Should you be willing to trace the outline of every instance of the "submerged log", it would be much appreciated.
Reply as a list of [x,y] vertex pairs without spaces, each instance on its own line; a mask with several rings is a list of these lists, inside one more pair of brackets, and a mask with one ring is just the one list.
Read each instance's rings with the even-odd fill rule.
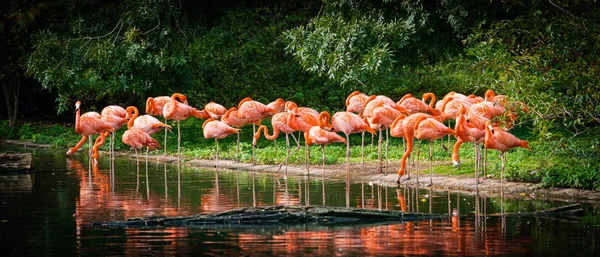
[[17,170],[30,170],[31,168],[32,155],[33,154],[29,153],[3,152],[5,153],[0,153],[0,169]]
[[412,213],[397,211],[386,211],[352,208],[311,206],[278,206],[273,206],[240,208],[227,211],[203,215],[197,215],[178,217],[170,217],[158,216],[142,218],[131,218],[126,221],[104,222],[93,222],[91,226],[126,227],[145,227],[150,226],[173,227],[200,226],[211,224],[304,224],[308,223],[315,224],[339,224],[391,222],[399,222],[429,219],[440,219],[449,216],[418,213]]

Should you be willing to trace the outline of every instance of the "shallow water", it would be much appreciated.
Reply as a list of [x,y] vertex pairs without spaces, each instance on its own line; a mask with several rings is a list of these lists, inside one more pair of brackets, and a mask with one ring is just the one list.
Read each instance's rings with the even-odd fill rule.
[[[104,156],[97,168],[90,169],[87,157],[82,152],[66,159],[63,152],[21,148],[12,150],[33,152],[35,172],[29,173],[0,172],[0,256],[81,255],[185,255],[241,256],[304,255],[332,256],[336,255],[388,256],[392,255],[499,256],[598,256],[600,251],[600,215],[597,208],[583,204],[585,212],[582,218],[515,217],[498,215],[503,209],[505,213],[529,212],[567,204],[560,202],[531,200],[525,199],[508,201],[500,198],[409,188],[392,188],[352,182],[347,190],[345,181],[322,181],[321,177],[287,177],[240,171],[214,171],[161,163],[150,163],[147,172],[143,160],[138,169],[135,160],[117,158],[111,167],[110,159]],[[106,228],[92,227],[90,223],[96,221],[120,221],[128,218],[157,215],[177,216],[228,210],[232,208],[269,205],[273,204],[347,206],[372,209],[395,210],[453,215],[448,218],[415,222],[343,225],[282,225],[240,226],[228,225],[187,228]]]

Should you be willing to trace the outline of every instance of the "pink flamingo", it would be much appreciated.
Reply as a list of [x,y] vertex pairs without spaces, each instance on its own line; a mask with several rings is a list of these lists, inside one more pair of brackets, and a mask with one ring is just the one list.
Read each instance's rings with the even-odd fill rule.
[[[156,97],[149,97],[146,102],[146,113],[152,116],[163,115],[163,110],[164,106],[166,103],[171,101],[171,97],[169,96],[160,96]],[[167,138],[167,130],[165,130],[164,139],[164,148],[163,157],[166,156]],[[167,120],[166,117],[164,123],[167,124]]]
[[[238,117],[246,119],[253,124],[253,136],[256,132],[256,123],[260,124],[260,121],[267,116],[276,114],[278,111],[261,103],[253,100],[249,97],[245,97],[238,105]],[[252,164],[255,164],[254,154],[255,150],[255,146],[253,144],[252,149]]]
[[415,133],[414,134],[417,139],[429,139],[429,162],[430,178],[430,182],[427,186],[433,185],[432,178],[432,141],[439,139],[449,134],[454,134],[453,130],[445,126],[443,123],[436,119],[432,118],[428,118],[424,116],[420,116],[415,122],[414,129]]
[[180,151],[180,144],[181,140],[180,131],[180,121],[192,116],[200,119],[204,119],[208,118],[208,114],[203,111],[198,110],[192,107],[187,104],[187,97],[184,95],[179,93],[175,93],[171,96],[171,100],[164,105],[163,110],[163,116],[168,120],[174,120],[177,122],[178,134],[178,159],[181,160]]
[[114,132],[114,129],[99,119],[100,115],[95,112],[86,113],[83,115],[80,114],[80,108],[81,102],[77,101],[75,105],[76,110],[75,123],[75,132],[82,135],[82,139],[77,143],[77,145],[69,149],[66,153],[66,155],[70,155],[76,152],[86,141],[89,136],[89,149],[88,149],[90,157],[92,157],[92,141],[91,136],[94,134],[101,134],[104,132]]
[[127,115],[132,118],[130,118],[127,125],[128,129],[122,136],[122,142],[130,146],[135,150],[136,156],[136,160],[139,166],[138,150],[145,146],[147,150],[146,153],[146,166],[148,161],[148,151],[158,149],[160,146],[159,142],[154,139],[147,133],[140,129],[134,127],[135,120],[138,118],[139,112],[137,108],[133,106],[130,106],[126,108]]
[[260,138],[261,130],[264,130],[264,137],[270,140],[274,140],[278,137],[280,132],[285,133],[286,137],[286,143],[287,153],[286,157],[279,166],[285,162],[286,167],[285,171],[285,175],[287,178],[287,173],[288,159],[290,155],[290,148],[289,135],[291,134],[293,138],[297,145],[296,151],[301,147],[298,140],[292,133],[296,130],[291,127],[288,123],[290,113],[286,112],[281,112],[276,114],[272,117],[271,122],[273,130],[273,134],[271,135],[268,134],[268,129],[265,125],[261,125],[256,132],[253,137],[253,145],[256,145],[257,140]]
[[514,148],[518,147],[522,147],[531,150],[528,144],[528,141],[522,140],[507,132],[499,129],[493,129],[491,125],[491,121],[487,121],[485,129],[485,147],[488,149],[492,149],[500,151],[500,156],[502,161],[501,172],[501,188],[503,191],[503,176],[505,168],[506,158],[506,152]]
[[215,103],[211,101],[212,102],[207,103],[204,108],[203,111],[206,113],[212,118],[216,120],[220,120],[222,115],[226,113],[227,111],[227,109],[222,105]]
[[203,134],[205,138],[214,138],[216,146],[216,152],[215,156],[216,160],[215,164],[217,169],[218,169],[219,150],[218,139],[222,139],[232,134],[239,134],[239,129],[234,128],[221,121],[216,120],[213,118],[209,118],[204,122],[202,126],[203,130]]

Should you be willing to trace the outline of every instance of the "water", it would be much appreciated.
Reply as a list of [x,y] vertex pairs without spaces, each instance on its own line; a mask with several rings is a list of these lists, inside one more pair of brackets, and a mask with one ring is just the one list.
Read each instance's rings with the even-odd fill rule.
[[[404,188],[390,188],[362,183],[352,183],[347,193],[345,181],[325,181],[324,187],[321,177],[290,177],[286,179],[279,176],[241,171],[213,171],[160,163],[150,163],[147,174],[143,161],[138,169],[135,160],[116,159],[112,171],[109,158],[103,157],[97,169],[89,170],[87,158],[82,154],[67,158],[60,152],[37,149],[15,149],[33,152],[36,171],[30,174],[7,172],[0,172],[0,256],[151,255],[271,256],[287,255],[344,256],[436,255],[455,256],[598,256],[600,251],[600,215],[596,206],[584,205],[585,213],[582,219],[498,215],[502,208],[508,213],[527,212],[565,205],[566,203],[525,199],[513,200],[424,189]],[[106,228],[92,227],[90,223],[96,221],[120,221],[128,218],[157,215],[177,216],[228,210],[234,208],[279,204],[286,205],[324,205],[330,206],[350,206],[370,209],[397,210],[454,215],[445,219],[400,223],[337,225],[313,225],[209,226],[189,228]]]

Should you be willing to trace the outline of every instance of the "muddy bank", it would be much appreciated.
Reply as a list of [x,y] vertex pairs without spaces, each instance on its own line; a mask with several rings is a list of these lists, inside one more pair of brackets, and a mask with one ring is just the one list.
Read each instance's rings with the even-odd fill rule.
[[[538,188],[537,184],[520,182],[504,181],[504,195],[508,198],[535,199],[548,199],[569,202],[580,202],[600,204],[600,191],[573,189],[550,188],[546,189]],[[489,178],[476,186],[473,177],[440,175],[433,174],[433,190],[458,191],[474,194],[478,192],[483,195],[501,195],[501,184],[499,179],[493,179]],[[387,168],[387,172],[376,172],[376,163],[367,163],[363,165],[356,163],[350,164],[350,182],[355,183],[364,183],[377,184],[389,187],[397,187],[397,161],[393,160]],[[324,170],[321,165],[311,165],[309,170],[303,165],[289,165],[287,169],[287,176],[304,176],[319,177],[323,176],[328,179],[345,180],[346,176],[345,164],[326,165]],[[278,165],[267,165],[236,162],[231,160],[218,160],[219,170],[245,170],[276,174],[280,176],[285,176],[285,166],[279,170]],[[418,187],[425,188],[429,180],[429,173],[422,171],[418,174],[420,183],[417,183],[417,175],[412,171],[410,180],[403,182],[400,186]],[[215,160],[193,159],[181,161],[182,165],[212,169],[215,169]],[[174,156],[150,155],[149,160],[153,162],[162,162],[177,163],[178,159]],[[49,147],[51,146],[11,140],[7,140],[2,143],[30,147]],[[116,156],[135,158],[135,154],[131,152],[115,152]],[[105,157],[109,153],[101,151],[101,156]],[[85,154],[82,150],[76,154]],[[142,162],[144,158],[140,155]]]

